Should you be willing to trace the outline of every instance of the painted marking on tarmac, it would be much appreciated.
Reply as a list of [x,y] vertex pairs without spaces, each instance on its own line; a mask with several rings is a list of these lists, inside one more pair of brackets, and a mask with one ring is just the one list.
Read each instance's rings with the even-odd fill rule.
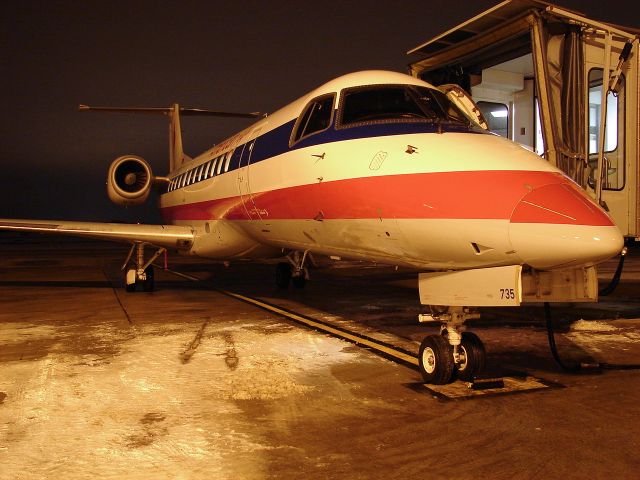
[[[314,329],[368,348],[379,354],[396,362],[404,364],[412,368],[418,367],[419,361],[415,355],[408,351],[394,347],[384,342],[376,340],[361,334],[353,332],[295,312],[290,311],[281,307],[250,297],[233,292],[216,288],[217,291],[231,297],[253,305]],[[197,282],[202,282],[203,280],[193,276],[168,269],[165,270],[186,279]]]
[[314,329],[322,331],[354,343],[359,345],[363,345],[381,354],[386,357],[390,357],[396,361],[416,368],[419,364],[418,358],[409,352],[363,335],[340,328],[315,319],[285,309],[254,298],[223,290],[218,290],[222,293],[235,298],[290,319],[298,323],[301,323]]
[[[418,357],[410,352],[371,338],[286,309],[260,300],[233,292],[211,287],[220,293],[284,317],[311,328],[368,348],[375,353],[395,362],[416,369],[419,365]],[[408,386],[418,392],[429,393],[443,400],[458,400],[518,393],[527,393],[555,387],[562,387],[558,384],[552,384],[541,379],[530,376],[523,378],[511,377],[504,376],[504,388],[495,388],[484,390],[472,390],[467,382],[455,382],[444,385],[428,385],[420,382]],[[207,282],[197,277],[167,269],[165,271],[195,282]]]

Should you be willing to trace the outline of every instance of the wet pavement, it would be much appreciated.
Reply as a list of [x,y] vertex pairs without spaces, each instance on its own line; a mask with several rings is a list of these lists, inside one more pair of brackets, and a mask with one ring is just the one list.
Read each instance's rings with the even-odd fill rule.
[[[435,329],[416,324],[419,307],[414,273],[363,263],[322,261],[304,290],[277,290],[273,284],[273,265],[241,263],[229,266],[170,257],[170,268],[204,280],[195,282],[158,270],[156,292],[128,294],[122,289],[119,267],[127,252],[126,246],[25,236],[1,236],[0,241],[0,479],[101,478],[269,479],[274,478],[410,478],[416,475],[440,478],[637,478],[640,467],[640,372],[615,369],[573,376],[559,370],[549,353],[541,308],[483,310],[483,318],[469,325],[485,342],[492,372],[520,372],[542,380],[553,387],[524,393],[446,401],[420,386],[420,373],[353,344],[307,328],[221,293],[226,290],[243,294],[376,338],[412,352],[417,350],[421,338]],[[564,306],[553,309],[559,325],[558,345],[565,359],[640,364],[640,250],[633,250],[618,290],[598,305]],[[615,261],[601,268],[603,282],[613,274]]]

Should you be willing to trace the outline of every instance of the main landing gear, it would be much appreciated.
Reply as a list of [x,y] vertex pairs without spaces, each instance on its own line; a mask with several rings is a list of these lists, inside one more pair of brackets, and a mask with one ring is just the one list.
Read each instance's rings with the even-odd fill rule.
[[431,313],[419,315],[419,322],[436,322],[441,323],[441,335],[429,335],[422,341],[419,352],[419,367],[425,383],[436,384],[448,384],[456,378],[466,381],[472,381],[474,377],[484,370],[486,362],[486,354],[484,346],[478,336],[470,332],[465,331],[464,322],[470,319],[479,318],[479,314],[462,307],[431,307]]
[[276,284],[280,289],[287,289],[291,282],[295,288],[304,288],[306,282],[309,278],[309,273],[306,264],[310,261],[313,265],[313,259],[308,250],[302,252],[296,251],[292,252],[286,256],[287,262],[279,262],[276,268]]
[[145,242],[135,242],[132,246],[121,270],[126,270],[125,278],[126,288],[126,292],[135,292],[139,285],[145,293],[153,291],[155,286],[154,277],[154,268],[152,264],[159,256],[166,252],[166,248],[159,248],[151,258],[145,262],[144,255]]

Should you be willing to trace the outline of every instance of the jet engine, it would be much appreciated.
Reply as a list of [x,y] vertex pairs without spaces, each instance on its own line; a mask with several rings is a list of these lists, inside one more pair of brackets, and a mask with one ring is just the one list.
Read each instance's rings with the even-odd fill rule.
[[153,176],[149,163],[141,157],[133,155],[126,155],[118,158],[113,161],[109,169],[107,179],[107,191],[110,200],[116,204],[124,207],[139,205],[145,202],[149,195],[155,179]]

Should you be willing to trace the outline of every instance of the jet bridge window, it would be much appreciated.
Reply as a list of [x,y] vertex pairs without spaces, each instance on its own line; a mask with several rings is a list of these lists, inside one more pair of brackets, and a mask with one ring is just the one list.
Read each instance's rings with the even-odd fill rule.
[[360,87],[344,90],[341,99],[338,117],[339,128],[358,126],[372,123],[427,122],[452,122],[468,125],[469,122],[461,111],[441,92],[429,88],[411,85],[380,85],[369,87]]
[[313,99],[307,106],[302,114],[298,119],[294,127],[292,135],[291,144],[296,142],[311,135],[328,129],[331,124],[335,94],[330,94]]
[[[603,165],[607,173],[603,177],[603,189],[610,190],[619,190],[624,188],[625,182],[624,141],[624,112],[625,78],[621,76],[615,92],[608,92],[607,98],[604,140],[604,152]],[[600,146],[600,131],[602,108],[602,78],[603,68],[594,68],[589,71],[588,80],[589,84],[588,97],[589,114],[588,119],[589,185],[594,188],[597,175],[598,154]]]

